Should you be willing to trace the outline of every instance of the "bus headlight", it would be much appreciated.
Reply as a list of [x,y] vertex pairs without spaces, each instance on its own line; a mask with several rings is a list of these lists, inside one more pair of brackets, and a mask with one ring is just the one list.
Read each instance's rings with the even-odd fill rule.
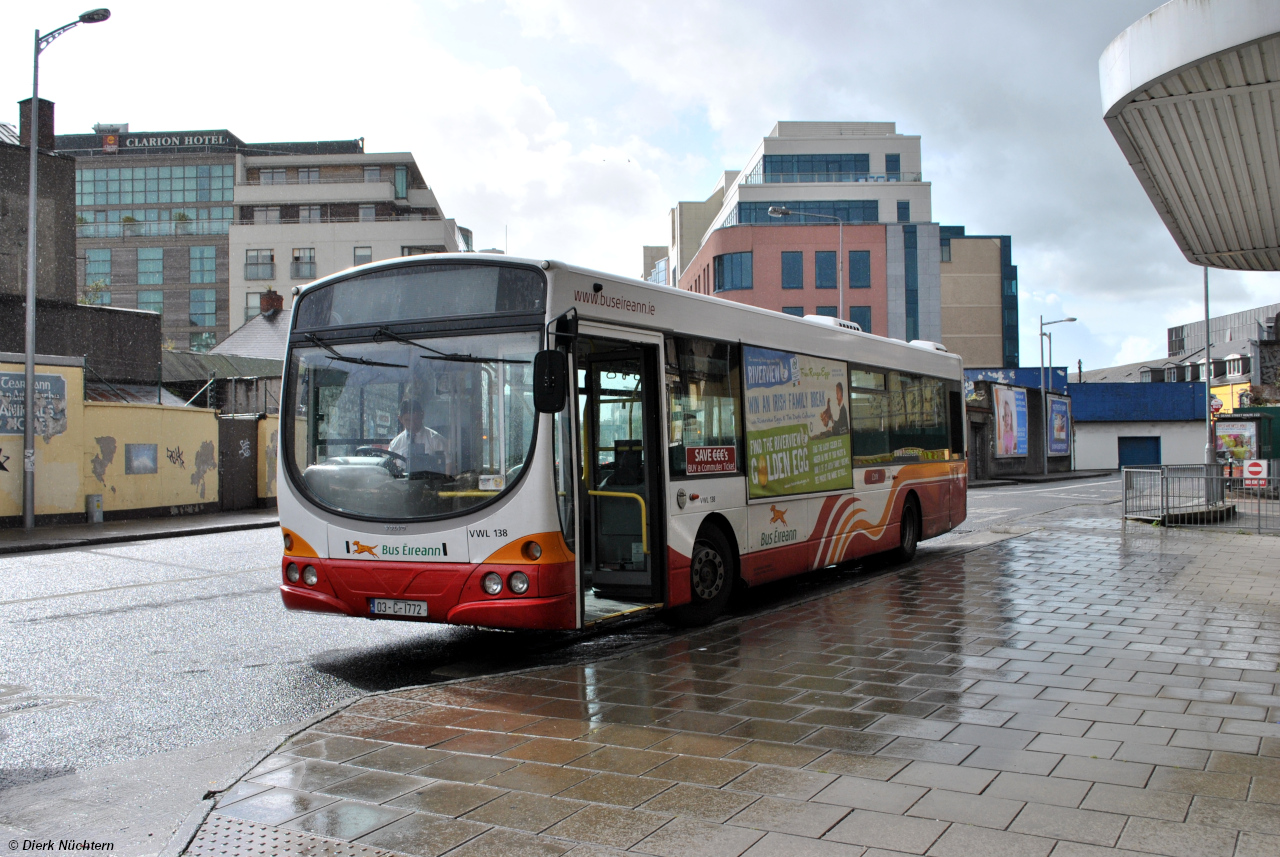
[[513,593],[519,595],[523,594],[528,591],[530,582],[527,576],[522,572],[514,572],[508,579],[508,586]]
[[481,584],[484,591],[490,595],[496,595],[501,592],[503,583],[501,576],[494,572],[489,572],[482,577]]
[[285,571],[285,576],[290,583],[297,583],[300,577],[300,572],[297,565],[293,563],[289,563]]
[[522,546],[521,553],[527,560],[534,561],[538,560],[542,554],[542,547],[535,541],[530,540],[525,542]]
[[303,570],[302,575],[302,579],[305,584],[309,586],[314,586],[318,581],[318,573],[315,567],[311,565],[307,565]]

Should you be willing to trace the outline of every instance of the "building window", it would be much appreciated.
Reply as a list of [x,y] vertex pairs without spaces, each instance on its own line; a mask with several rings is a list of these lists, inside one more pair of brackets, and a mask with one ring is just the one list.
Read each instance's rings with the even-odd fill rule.
[[818,306],[816,309],[816,314],[820,316],[838,318],[838,310],[836,306]]
[[739,290],[753,289],[752,252],[747,252],[719,255],[714,258],[714,291]]
[[372,254],[372,248],[368,246],[359,246],[354,248],[353,259],[353,265],[357,266],[370,263],[373,259]]
[[885,154],[885,165],[886,179],[889,181],[899,181],[901,177],[901,163],[900,154]]
[[1003,281],[1002,290],[1004,296],[1017,296],[1017,283],[1016,279],[1004,279]]
[[190,283],[216,283],[216,246],[194,246],[189,249],[190,269]]
[[[836,200],[832,201],[805,201],[741,202],[737,205],[736,216],[732,213],[725,225],[746,224],[767,224],[776,225],[780,223],[816,225],[823,225],[822,219],[803,216],[812,214],[838,218],[846,223],[874,223],[879,221],[878,200]],[[768,211],[770,207],[785,207],[793,213],[779,218],[769,216]],[[835,226],[834,222],[827,221],[828,225]]]
[[899,200],[897,203],[897,218],[898,222],[910,222],[910,202],[906,200]]
[[406,165],[396,165],[394,179],[394,193],[396,199],[403,199],[407,198],[408,182],[408,171]]
[[870,306],[851,306],[849,309],[849,321],[858,324],[864,333],[872,333],[872,318]]
[[318,167],[303,167],[298,169],[298,184],[316,184],[320,182],[320,171]]
[[300,205],[298,223],[317,223],[321,222],[321,205]]
[[260,206],[253,209],[254,221],[254,225],[278,224],[280,221],[280,210],[279,206],[264,207]]
[[260,314],[261,308],[261,292],[250,292],[245,295],[244,320],[246,322]]
[[137,280],[138,285],[158,285],[163,284],[163,248],[137,248],[137,267],[138,271]]
[[799,154],[795,155],[764,155],[757,174],[754,170],[748,183],[793,183],[867,181],[869,172],[869,154]]
[[197,332],[189,334],[189,351],[196,353],[202,353],[207,352],[216,345],[216,332]]
[[86,291],[82,302],[89,305],[108,306],[112,305],[112,295],[109,289],[93,284]]
[[856,251],[849,251],[849,288],[854,289],[871,288],[871,280],[870,251]]
[[804,306],[784,306],[781,311],[786,314],[798,317],[804,317]]
[[1003,310],[1003,323],[1005,326],[1016,327],[1018,324],[1018,313],[1016,309],[1009,309],[1007,308]]
[[137,293],[137,309],[163,314],[163,302],[164,292],[161,290],[139,290]]
[[649,282],[660,285],[667,285],[668,263],[668,259],[665,257],[656,261],[654,267],[645,279]]
[[216,289],[192,289],[189,293],[189,321],[192,326],[201,327],[212,327],[216,325]]
[[316,278],[315,248],[294,248],[290,271],[291,279],[302,279],[311,280]]
[[363,170],[364,180],[366,183],[381,182],[381,168],[378,166],[365,166]]
[[359,205],[359,221],[364,222],[373,222],[376,218],[376,205]]
[[286,170],[283,168],[272,168],[268,169],[264,168],[259,171],[260,184],[265,185],[286,184],[287,180]]
[[232,200],[234,189],[234,163],[221,164],[163,167],[117,167],[76,170],[76,206],[158,204]]
[[940,262],[952,262],[951,249],[951,238],[945,238],[940,240]]
[[832,251],[815,251],[815,289],[835,289],[837,285],[836,252]]
[[782,289],[803,289],[803,252],[797,251],[783,251],[781,255],[782,259]]
[[903,226],[904,261],[906,338],[909,342],[920,338],[919,323],[918,231],[917,226]]
[[95,285],[109,286],[111,282],[111,249],[88,249],[86,251],[85,282],[86,286]]
[[275,278],[274,263],[274,249],[251,249],[246,251],[245,280],[270,280]]

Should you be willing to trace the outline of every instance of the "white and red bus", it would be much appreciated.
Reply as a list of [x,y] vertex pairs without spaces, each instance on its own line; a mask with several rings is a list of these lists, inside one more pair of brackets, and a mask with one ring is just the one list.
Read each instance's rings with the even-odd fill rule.
[[293,304],[282,410],[278,504],[284,539],[282,598],[288,609],[502,628],[573,629],[639,610],[666,610],[674,622],[708,622],[723,610],[733,591],[883,551],[911,559],[919,541],[951,530],[966,517],[966,463],[961,360],[934,343],[882,339],[830,318],[800,318],[555,262],[461,254],[395,259],[341,272],[303,288]]

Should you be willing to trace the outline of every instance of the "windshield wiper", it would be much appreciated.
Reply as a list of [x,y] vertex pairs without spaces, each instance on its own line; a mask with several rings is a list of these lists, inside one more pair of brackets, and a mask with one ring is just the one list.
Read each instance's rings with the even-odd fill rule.
[[408,369],[407,365],[382,362],[370,360],[362,356],[358,357],[353,357],[342,354],[315,335],[310,333],[303,333],[304,338],[327,353],[332,358],[340,361],[362,365],[390,368]]
[[528,364],[533,361],[498,358],[478,357],[471,355],[444,352],[396,334],[384,327],[380,327],[375,333],[373,341],[378,342],[384,337],[430,352],[433,356],[419,355],[427,359],[435,359],[454,362]]

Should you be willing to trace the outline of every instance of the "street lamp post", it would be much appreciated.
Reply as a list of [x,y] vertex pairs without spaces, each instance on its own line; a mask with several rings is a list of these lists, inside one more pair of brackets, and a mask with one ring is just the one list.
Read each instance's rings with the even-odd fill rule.
[[793,212],[784,206],[772,206],[767,210],[770,217],[782,217],[794,215],[804,217],[811,217],[832,220],[839,224],[837,283],[838,299],[838,318],[844,320],[844,291],[845,287],[843,271],[843,227],[846,221],[836,216],[799,212]]
[[110,18],[110,11],[104,7],[84,12],[74,21],[42,36],[39,30],[35,31],[33,59],[33,91],[31,103],[30,133],[27,141],[30,150],[27,243],[25,330],[23,493],[23,525],[26,530],[33,530],[35,521],[34,486],[35,363],[37,232],[37,191],[39,98],[38,93],[39,57],[43,50],[59,36],[81,23],[90,24],[102,22]]
[[1046,334],[1044,327],[1060,323],[1071,323],[1078,320],[1074,317],[1070,317],[1046,322],[1041,314],[1039,318],[1040,366],[1040,386],[1042,409],[1043,474],[1048,475],[1049,434],[1048,417],[1048,406],[1045,385],[1045,357],[1044,340],[1046,336],[1050,337],[1050,376],[1052,372],[1051,357],[1051,334]]

